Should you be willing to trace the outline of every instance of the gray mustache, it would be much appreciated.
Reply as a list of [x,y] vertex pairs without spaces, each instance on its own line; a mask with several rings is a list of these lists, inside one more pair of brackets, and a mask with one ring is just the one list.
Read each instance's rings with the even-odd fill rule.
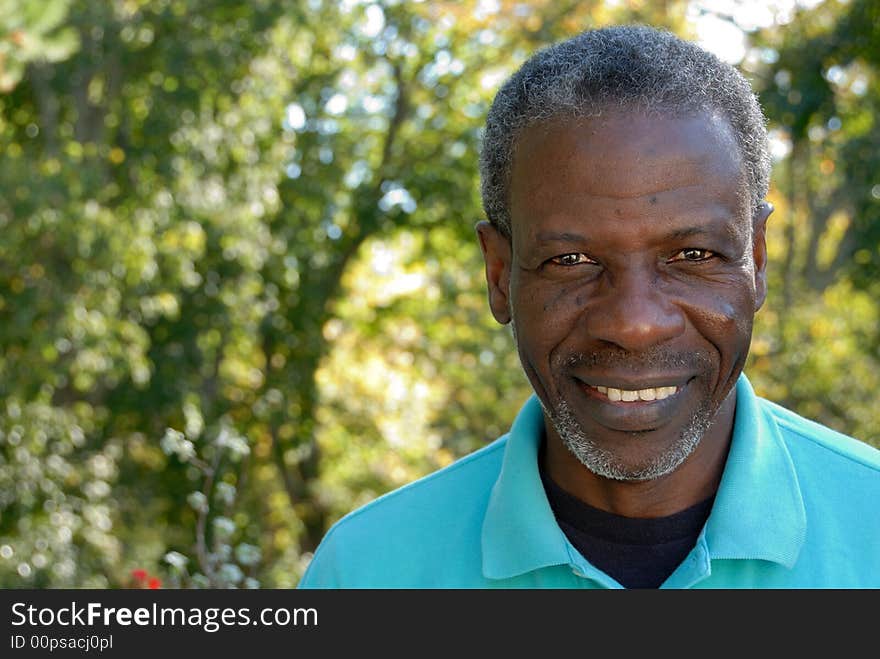
[[619,349],[609,349],[587,353],[575,353],[553,358],[554,365],[569,369],[610,368],[637,373],[646,370],[694,370],[703,371],[711,367],[712,361],[708,354],[700,351],[683,353],[659,346],[656,348],[642,353],[633,353]]

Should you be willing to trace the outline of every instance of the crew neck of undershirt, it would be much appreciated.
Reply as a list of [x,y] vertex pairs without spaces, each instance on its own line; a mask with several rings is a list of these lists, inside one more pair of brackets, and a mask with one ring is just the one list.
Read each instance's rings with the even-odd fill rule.
[[714,500],[714,495],[692,506],[671,515],[654,518],[636,518],[624,516],[605,511],[585,503],[556,484],[542,468],[541,478],[552,509],[558,520],[563,521],[580,532],[600,537],[610,542],[627,544],[654,545],[667,543],[698,535],[707,519]]

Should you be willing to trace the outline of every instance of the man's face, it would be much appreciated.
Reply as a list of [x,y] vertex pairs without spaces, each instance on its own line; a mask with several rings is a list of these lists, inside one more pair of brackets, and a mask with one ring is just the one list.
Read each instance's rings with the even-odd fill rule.
[[485,225],[480,232],[487,265],[492,311],[501,323],[512,319],[521,363],[544,407],[549,439],[561,440],[584,465],[601,476],[622,480],[650,480],[674,471],[699,444],[743,368],[750,342],[753,316],[764,300],[764,224],[769,208],[752,217],[744,187],[739,153],[726,121],[706,115],[683,118],[648,118],[634,113],[584,120],[569,120],[534,126],[523,132],[517,143],[511,181],[511,241]]

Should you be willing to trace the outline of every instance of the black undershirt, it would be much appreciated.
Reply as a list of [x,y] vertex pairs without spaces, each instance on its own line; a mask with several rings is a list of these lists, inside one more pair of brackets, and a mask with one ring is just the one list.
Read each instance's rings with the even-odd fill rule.
[[541,478],[550,504],[560,527],[574,547],[593,565],[613,578],[626,588],[657,588],[667,579],[693,548],[711,510],[714,496],[689,508],[669,516],[657,518],[632,518],[618,515],[595,508],[581,501],[561,488],[541,468]]

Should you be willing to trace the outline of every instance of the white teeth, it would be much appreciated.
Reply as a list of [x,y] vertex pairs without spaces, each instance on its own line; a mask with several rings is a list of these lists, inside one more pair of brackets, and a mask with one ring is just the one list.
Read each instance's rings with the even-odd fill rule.
[[655,390],[657,392],[656,399],[663,399],[669,397],[677,392],[677,386],[668,386],[666,387],[662,387]]
[[657,393],[655,389],[645,389],[638,392],[640,400],[646,401],[650,401],[655,400],[657,396],[656,393]]
[[676,386],[671,386],[652,388],[637,390],[622,390],[611,387],[599,386],[593,387],[601,393],[605,394],[612,402],[631,402],[639,400],[646,401],[662,400],[676,393],[678,389]]

